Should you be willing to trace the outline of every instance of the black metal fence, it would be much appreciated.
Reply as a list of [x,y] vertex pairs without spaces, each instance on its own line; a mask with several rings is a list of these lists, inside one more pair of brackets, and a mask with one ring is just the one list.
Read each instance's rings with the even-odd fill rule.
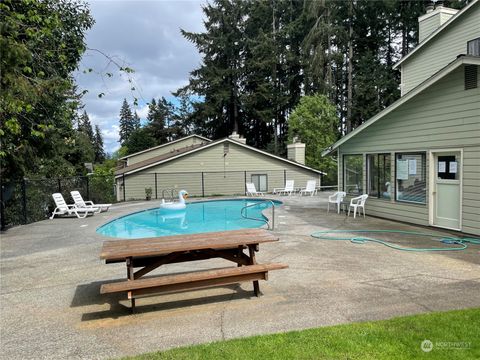
[[23,224],[27,224],[45,219],[51,214],[55,207],[52,196],[53,193],[61,192],[67,203],[72,203],[70,191],[79,190],[85,200],[91,200],[96,203],[109,203],[116,202],[115,185],[114,175],[108,176],[90,175],[92,176],[81,176],[65,178],[60,178],[24,179],[20,181],[1,183],[1,229],[3,230],[8,227]]
[[[113,203],[118,201],[145,200],[148,196],[152,199],[175,196],[179,190],[186,189],[190,196],[203,197],[221,195],[245,195],[245,182],[251,182],[255,184],[257,191],[273,192],[275,188],[280,188],[284,186],[286,180],[294,180],[297,188],[305,187],[308,180],[316,178],[317,182],[317,189],[321,190],[320,186],[321,182],[320,176],[311,173],[283,169],[281,170],[233,171],[213,172],[143,173],[124,176],[104,176],[96,175],[49,179],[29,179],[1,184],[1,229],[12,226],[30,223],[46,219],[50,216],[55,207],[52,196],[53,193],[61,193],[68,204],[73,203],[70,192],[77,189],[85,200],[90,200],[96,203]],[[324,190],[331,190],[332,186],[326,186]]]
[[152,199],[160,199],[169,193],[164,191],[172,189],[176,192],[182,189],[187,190],[190,196],[204,197],[209,196],[234,195],[246,195],[246,183],[254,183],[257,191],[266,192],[273,192],[275,188],[281,188],[285,186],[286,180],[294,180],[296,188],[304,188],[308,180],[315,179],[318,187],[321,182],[321,176],[307,171],[303,172],[284,169],[280,170],[261,170],[237,171],[215,171],[193,172],[137,173],[117,177],[117,200],[125,201],[145,199],[149,193]]

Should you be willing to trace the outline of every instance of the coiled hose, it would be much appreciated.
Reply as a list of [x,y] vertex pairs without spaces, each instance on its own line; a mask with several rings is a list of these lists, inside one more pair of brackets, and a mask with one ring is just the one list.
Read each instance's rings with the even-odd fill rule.
[[[324,240],[347,240],[357,244],[363,244],[369,242],[378,243],[397,250],[417,252],[436,251],[456,251],[465,250],[468,246],[468,244],[473,244],[480,245],[480,238],[473,238],[467,237],[463,238],[450,236],[441,236],[434,234],[409,231],[395,230],[327,230],[323,231],[317,231],[311,234],[312,237]],[[353,234],[364,234],[367,233],[387,233],[404,234],[409,236],[426,237],[432,238],[433,241],[440,242],[444,244],[450,244],[456,246],[448,247],[416,248],[405,247],[386,241],[364,236],[356,236]],[[332,235],[334,234],[343,234],[352,234],[352,236],[340,237]]]

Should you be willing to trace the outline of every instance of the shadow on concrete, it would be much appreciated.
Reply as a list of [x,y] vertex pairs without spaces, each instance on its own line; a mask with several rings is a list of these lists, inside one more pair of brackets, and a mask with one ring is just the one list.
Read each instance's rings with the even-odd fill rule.
[[[87,312],[82,315],[81,321],[88,321],[102,319],[113,319],[131,315],[130,303],[125,293],[111,294],[100,294],[100,285],[116,281],[99,281],[77,286],[76,290],[71,303],[70,307],[79,307],[110,304],[110,308],[106,310]],[[244,290],[237,284],[212,287],[208,289],[223,288],[231,292],[224,294],[220,294],[195,298],[182,299],[171,301],[161,302],[162,294],[149,296],[150,300],[144,298],[136,299],[136,314],[183,308],[194,306],[225,302],[233,300],[254,298],[253,290]],[[174,292],[178,294],[185,292],[205,291],[205,289],[193,290]],[[142,302],[151,302],[153,297],[157,298],[158,302],[142,304]],[[125,301],[128,305],[121,304]]]

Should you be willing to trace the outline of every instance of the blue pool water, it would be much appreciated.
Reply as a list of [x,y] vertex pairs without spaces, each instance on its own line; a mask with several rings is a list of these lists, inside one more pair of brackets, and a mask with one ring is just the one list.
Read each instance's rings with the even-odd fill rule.
[[[210,232],[242,229],[247,228],[258,228],[264,226],[266,222],[248,219],[241,216],[241,209],[245,206],[253,204],[259,204],[244,210],[244,215],[256,219],[266,219],[262,212],[273,205],[269,202],[265,202],[261,199],[237,199],[235,200],[219,200],[188,203],[185,210],[177,211],[156,208],[134,213],[122,217],[112,221],[98,228],[97,233],[105,236],[130,239],[137,238],[153,237]],[[275,205],[280,205],[281,201],[274,201]]]

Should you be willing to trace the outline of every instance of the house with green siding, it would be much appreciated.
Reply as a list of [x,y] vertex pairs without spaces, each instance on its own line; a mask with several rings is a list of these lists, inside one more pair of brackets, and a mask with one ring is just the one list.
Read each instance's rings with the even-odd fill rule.
[[284,187],[286,180],[294,180],[297,187],[305,187],[308,180],[316,180],[319,187],[323,172],[305,165],[305,144],[298,142],[288,145],[288,158],[283,158],[255,148],[246,144],[245,139],[241,138],[236,134],[232,134],[229,138],[214,141],[197,135],[193,135],[136,153],[127,156],[120,159],[120,165],[115,172],[117,197],[118,201],[138,199],[145,199],[145,189],[151,189],[152,198],[160,199],[169,195],[171,189],[176,190],[185,189],[192,196],[231,195],[245,195],[245,183],[251,182],[255,184],[257,191],[270,192],[277,188]]
[[438,6],[419,18],[419,45],[394,66],[401,71],[401,98],[329,147],[322,155],[336,154],[338,158],[338,179],[339,189],[351,194],[369,193],[365,213],[375,216],[422,225],[439,227],[479,235],[480,231],[480,90],[479,85],[480,49],[480,1],[474,1],[459,11]]

